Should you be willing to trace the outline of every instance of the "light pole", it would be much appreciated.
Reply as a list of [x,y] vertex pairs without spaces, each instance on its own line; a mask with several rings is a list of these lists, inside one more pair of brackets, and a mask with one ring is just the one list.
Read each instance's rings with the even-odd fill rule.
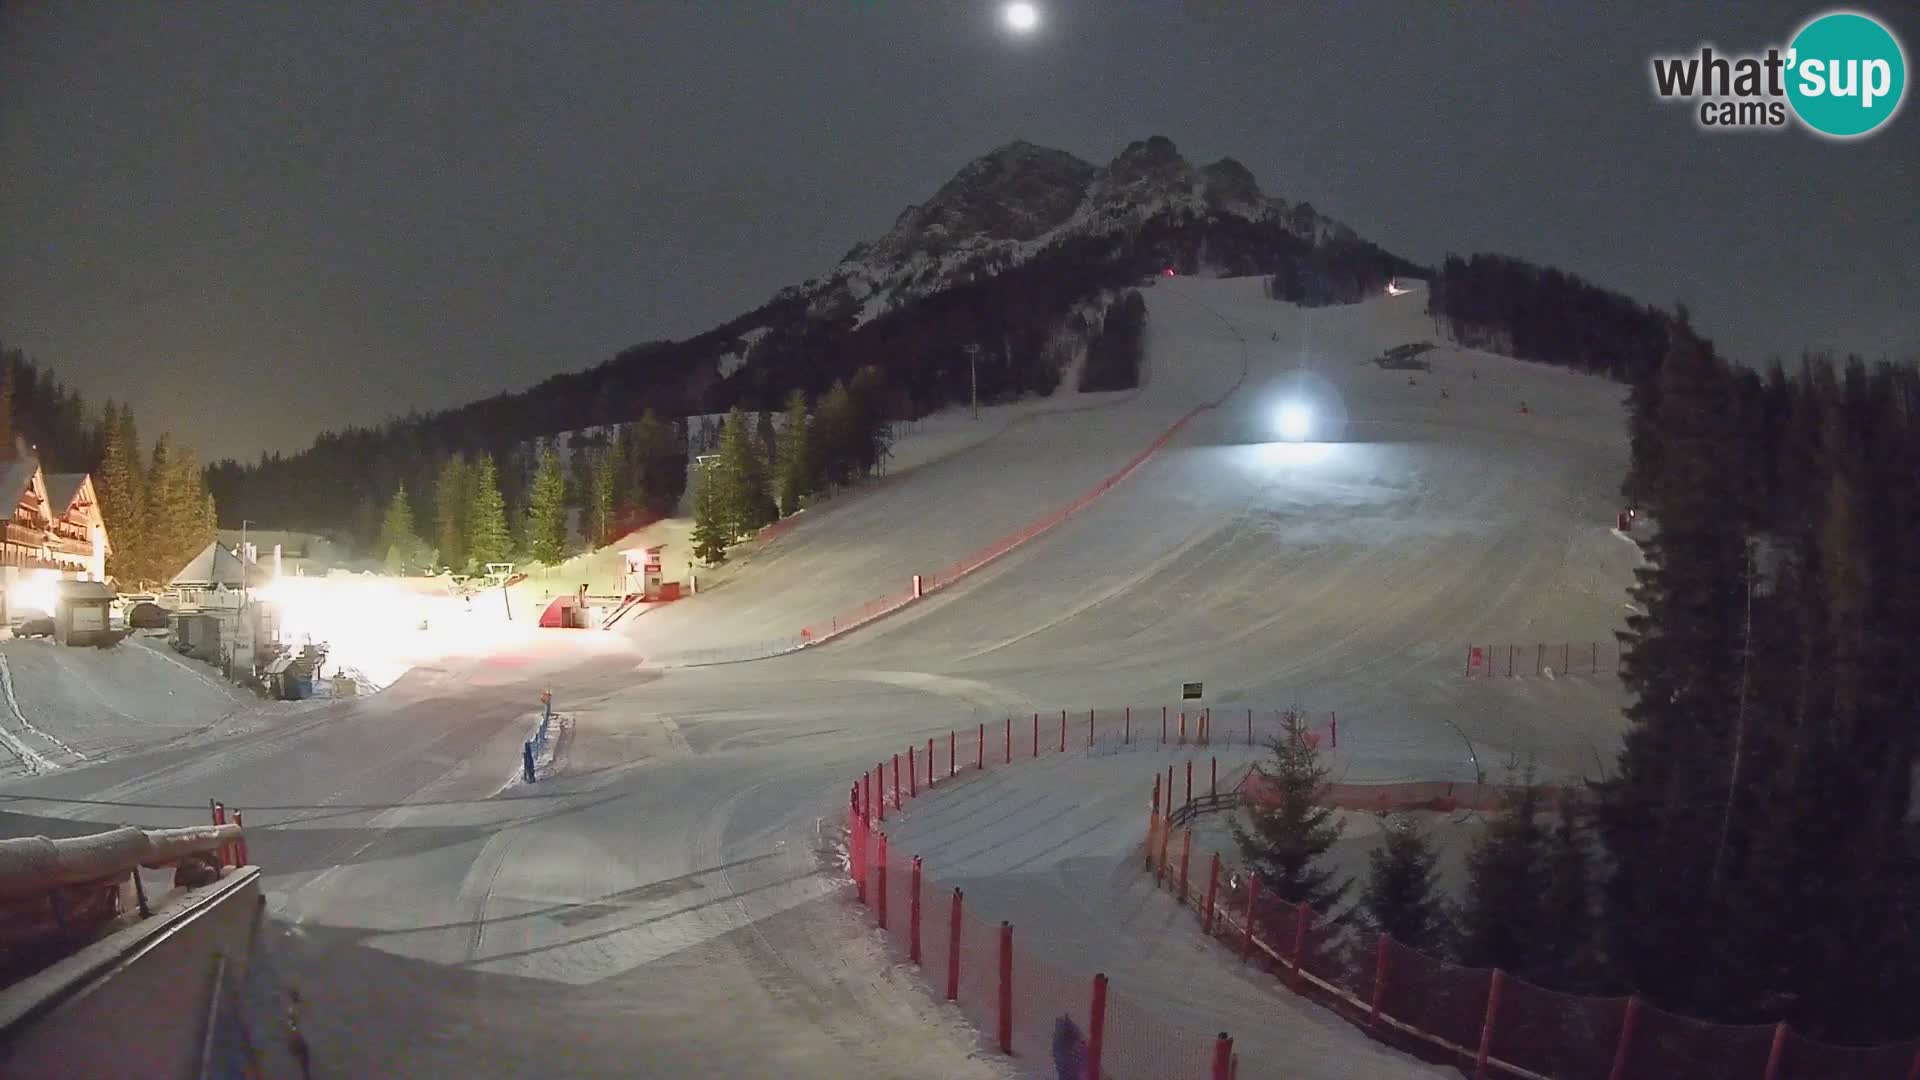
[[973,419],[977,420],[979,416],[979,411],[977,389],[977,356],[979,349],[978,344],[970,344],[965,347],[969,358],[971,410]]

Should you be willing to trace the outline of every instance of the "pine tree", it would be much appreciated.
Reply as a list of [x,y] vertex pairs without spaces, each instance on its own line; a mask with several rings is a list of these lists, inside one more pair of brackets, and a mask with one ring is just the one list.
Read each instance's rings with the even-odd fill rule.
[[592,452],[587,515],[592,542],[596,547],[610,543],[614,538],[617,507],[618,461],[614,447],[600,446]]
[[1529,773],[1506,797],[1467,859],[1468,889],[1461,915],[1461,960],[1468,965],[1498,967],[1514,973],[1534,976],[1548,944],[1543,903],[1548,883],[1546,834],[1536,820],[1539,809],[1539,790]]
[[1563,800],[1546,855],[1547,884],[1543,904],[1543,953],[1538,971],[1549,987],[1567,991],[1587,989],[1597,973],[1592,939],[1592,884],[1586,843],[1570,800]]
[[858,446],[860,435],[854,402],[844,382],[836,381],[819,403],[812,425],[814,455],[817,474],[815,489],[826,491],[851,483],[858,472]]
[[393,574],[410,574],[418,571],[422,545],[415,528],[414,517],[404,483],[397,486],[389,502],[381,527],[378,547],[383,550],[387,572]]
[[645,411],[633,431],[632,443],[636,457],[637,495],[656,510],[671,511],[687,485],[684,456],[677,449],[673,432],[650,409]]
[[529,556],[535,561],[551,566],[557,564],[565,557],[568,537],[568,512],[565,475],[558,454],[549,448],[542,455],[529,492],[524,541]]
[[773,518],[773,506],[768,494],[766,466],[756,447],[748,417],[742,409],[735,407],[728,415],[722,432],[714,478],[719,500],[720,525],[733,537],[746,536],[766,524]]
[[135,480],[140,468],[138,444],[129,444],[130,408],[124,422],[119,409],[109,400],[102,421],[105,445],[96,481],[102,514],[113,548],[108,565],[109,573],[119,580],[130,583],[140,579],[146,536],[140,485]]
[[467,516],[471,508],[474,476],[463,455],[456,453],[448,457],[439,470],[434,489],[435,537],[438,545],[440,562],[456,571],[463,571],[468,563],[468,543],[469,530]]
[[1340,837],[1344,827],[1328,802],[1329,770],[1320,759],[1298,714],[1288,713],[1285,732],[1270,744],[1272,758],[1254,767],[1266,789],[1263,801],[1246,807],[1246,826],[1236,819],[1232,824],[1233,837],[1250,867],[1279,901],[1291,904],[1305,902],[1324,912],[1339,901],[1351,882],[1335,882],[1334,871],[1319,864],[1320,859]]
[[185,493],[178,490],[178,470],[175,463],[176,452],[170,435],[163,434],[156,442],[149,461],[142,517],[146,525],[146,574],[151,580],[168,581],[197,551],[180,558],[180,550],[184,545],[189,532]]
[[482,454],[470,471],[469,502],[465,517],[466,532],[464,549],[476,570],[484,570],[486,563],[503,563],[511,560],[512,543],[508,528],[505,506],[497,480],[495,464],[491,455]]
[[1704,984],[1717,981],[1713,941],[1724,920],[1725,880],[1715,878],[1730,796],[1734,733],[1742,717],[1748,562],[1744,534],[1749,507],[1739,499],[1740,454],[1732,439],[1730,384],[1708,345],[1678,325],[1660,371],[1658,406],[1660,471],[1644,479],[1644,505],[1655,527],[1642,542],[1646,560],[1632,594],[1642,611],[1626,618],[1621,679],[1633,696],[1617,774],[1600,787],[1599,827],[1613,864],[1605,907],[1607,948],[1624,980],[1659,1000],[1703,1002],[1716,996]]
[[723,490],[716,467],[710,464],[702,470],[694,500],[695,524],[690,538],[695,556],[710,567],[725,562],[727,548],[732,539]]
[[614,489],[615,519],[630,520],[648,509],[648,499],[644,485],[645,475],[639,464],[635,425],[623,424],[618,427],[611,448],[615,470]]
[[1369,875],[1363,890],[1361,905],[1371,926],[1407,946],[1431,954],[1443,952],[1451,929],[1442,895],[1438,892],[1437,855],[1429,838],[1408,816],[1396,815],[1388,819],[1381,846],[1369,853]]
[[790,395],[785,411],[783,429],[778,438],[776,453],[776,476],[780,514],[785,517],[798,511],[804,498],[811,493],[816,471],[811,443],[812,431],[805,394],[796,388]]
[[15,426],[14,422],[16,367],[14,355],[10,353],[0,357],[0,460],[9,460],[15,456]]

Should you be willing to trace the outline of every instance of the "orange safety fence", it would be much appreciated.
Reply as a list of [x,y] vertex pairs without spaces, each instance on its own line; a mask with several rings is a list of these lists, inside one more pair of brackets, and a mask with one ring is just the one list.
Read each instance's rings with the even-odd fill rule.
[[1610,675],[1619,672],[1624,652],[1616,642],[1591,639],[1585,641],[1470,643],[1465,648],[1465,678],[1527,678]]
[[[1250,963],[1275,974],[1282,985],[1339,1012],[1373,1035],[1428,1058],[1463,1067],[1470,1075],[1607,1080],[1653,1080],[1665,1077],[1733,1077],[1757,1080],[1920,1080],[1920,1039],[1873,1047],[1837,1046],[1806,1038],[1785,1025],[1725,1025],[1682,1017],[1637,998],[1576,995],[1538,987],[1505,972],[1467,967],[1431,956],[1371,930],[1336,925],[1308,907],[1277,902],[1233,856],[1197,845],[1178,804],[1168,813],[1155,806],[1144,840],[1143,867],[1225,945],[1222,963]],[[1427,806],[1447,784],[1337,785],[1361,808]],[[1463,804],[1492,805],[1502,789],[1487,785],[1452,785]],[[1242,793],[1262,790],[1253,772]],[[1184,890],[1179,876],[1183,860],[1189,869]]]

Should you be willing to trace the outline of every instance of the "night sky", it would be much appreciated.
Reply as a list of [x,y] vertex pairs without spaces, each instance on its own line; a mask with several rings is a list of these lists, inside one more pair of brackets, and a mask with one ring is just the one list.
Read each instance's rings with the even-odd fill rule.
[[[1708,135],[1649,90],[1648,56],[1711,44],[1739,52],[1782,43],[1819,5],[1714,5],[1317,5],[1310,11],[1205,14],[1213,4],[1044,2],[1041,33],[1015,41],[985,4],[715,2],[711,4],[9,4],[0,9],[0,338],[51,364],[91,399],[130,399],[148,436],[170,427],[210,457],[303,446],[320,429],[457,403],[600,362],[630,343],[693,334],[821,272],[976,155],[1020,137],[1106,163],[1130,140],[1164,133],[1196,164],[1232,154],[1272,193],[1309,202],[1391,250],[1421,261],[1489,249],[1555,264],[1654,303],[1688,302],[1699,326],[1739,360],[1825,348],[1907,358],[1920,354],[1920,115],[1913,104],[1868,140],[1834,144],[1801,131]],[[1910,64],[1920,55],[1920,18],[1911,7],[1869,6],[1904,39]]]

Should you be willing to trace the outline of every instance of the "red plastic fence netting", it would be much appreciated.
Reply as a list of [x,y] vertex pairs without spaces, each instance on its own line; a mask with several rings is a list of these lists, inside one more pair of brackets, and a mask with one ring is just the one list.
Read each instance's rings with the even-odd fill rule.
[[1491,983],[1492,970],[1464,967],[1430,957],[1396,942],[1389,946],[1391,973],[1382,996],[1381,1011],[1393,1019],[1457,1047],[1473,1050],[1479,1044]]
[[1490,1047],[1491,1057],[1542,1075],[1571,1080],[1607,1080],[1629,1003],[1626,997],[1591,997],[1555,992],[1507,975],[1504,980],[1501,1003]]
[[1585,641],[1469,643],[1465,648],[1464,675],[1470,678],[1527,678],[1570,675],[1575,676],[1611,675],[1619,671],[1622,651],[1616,642],[1591,639]]
[[1775,1028],[1765,1025],[1747,1026],[1721,1025],[1679,1016],[1642,1002],[1638,1014],[1625,1058],[1624,1078],[1631,1080],[1653,1080],[1657,1077],[1737,1077],[1764,1077]]

